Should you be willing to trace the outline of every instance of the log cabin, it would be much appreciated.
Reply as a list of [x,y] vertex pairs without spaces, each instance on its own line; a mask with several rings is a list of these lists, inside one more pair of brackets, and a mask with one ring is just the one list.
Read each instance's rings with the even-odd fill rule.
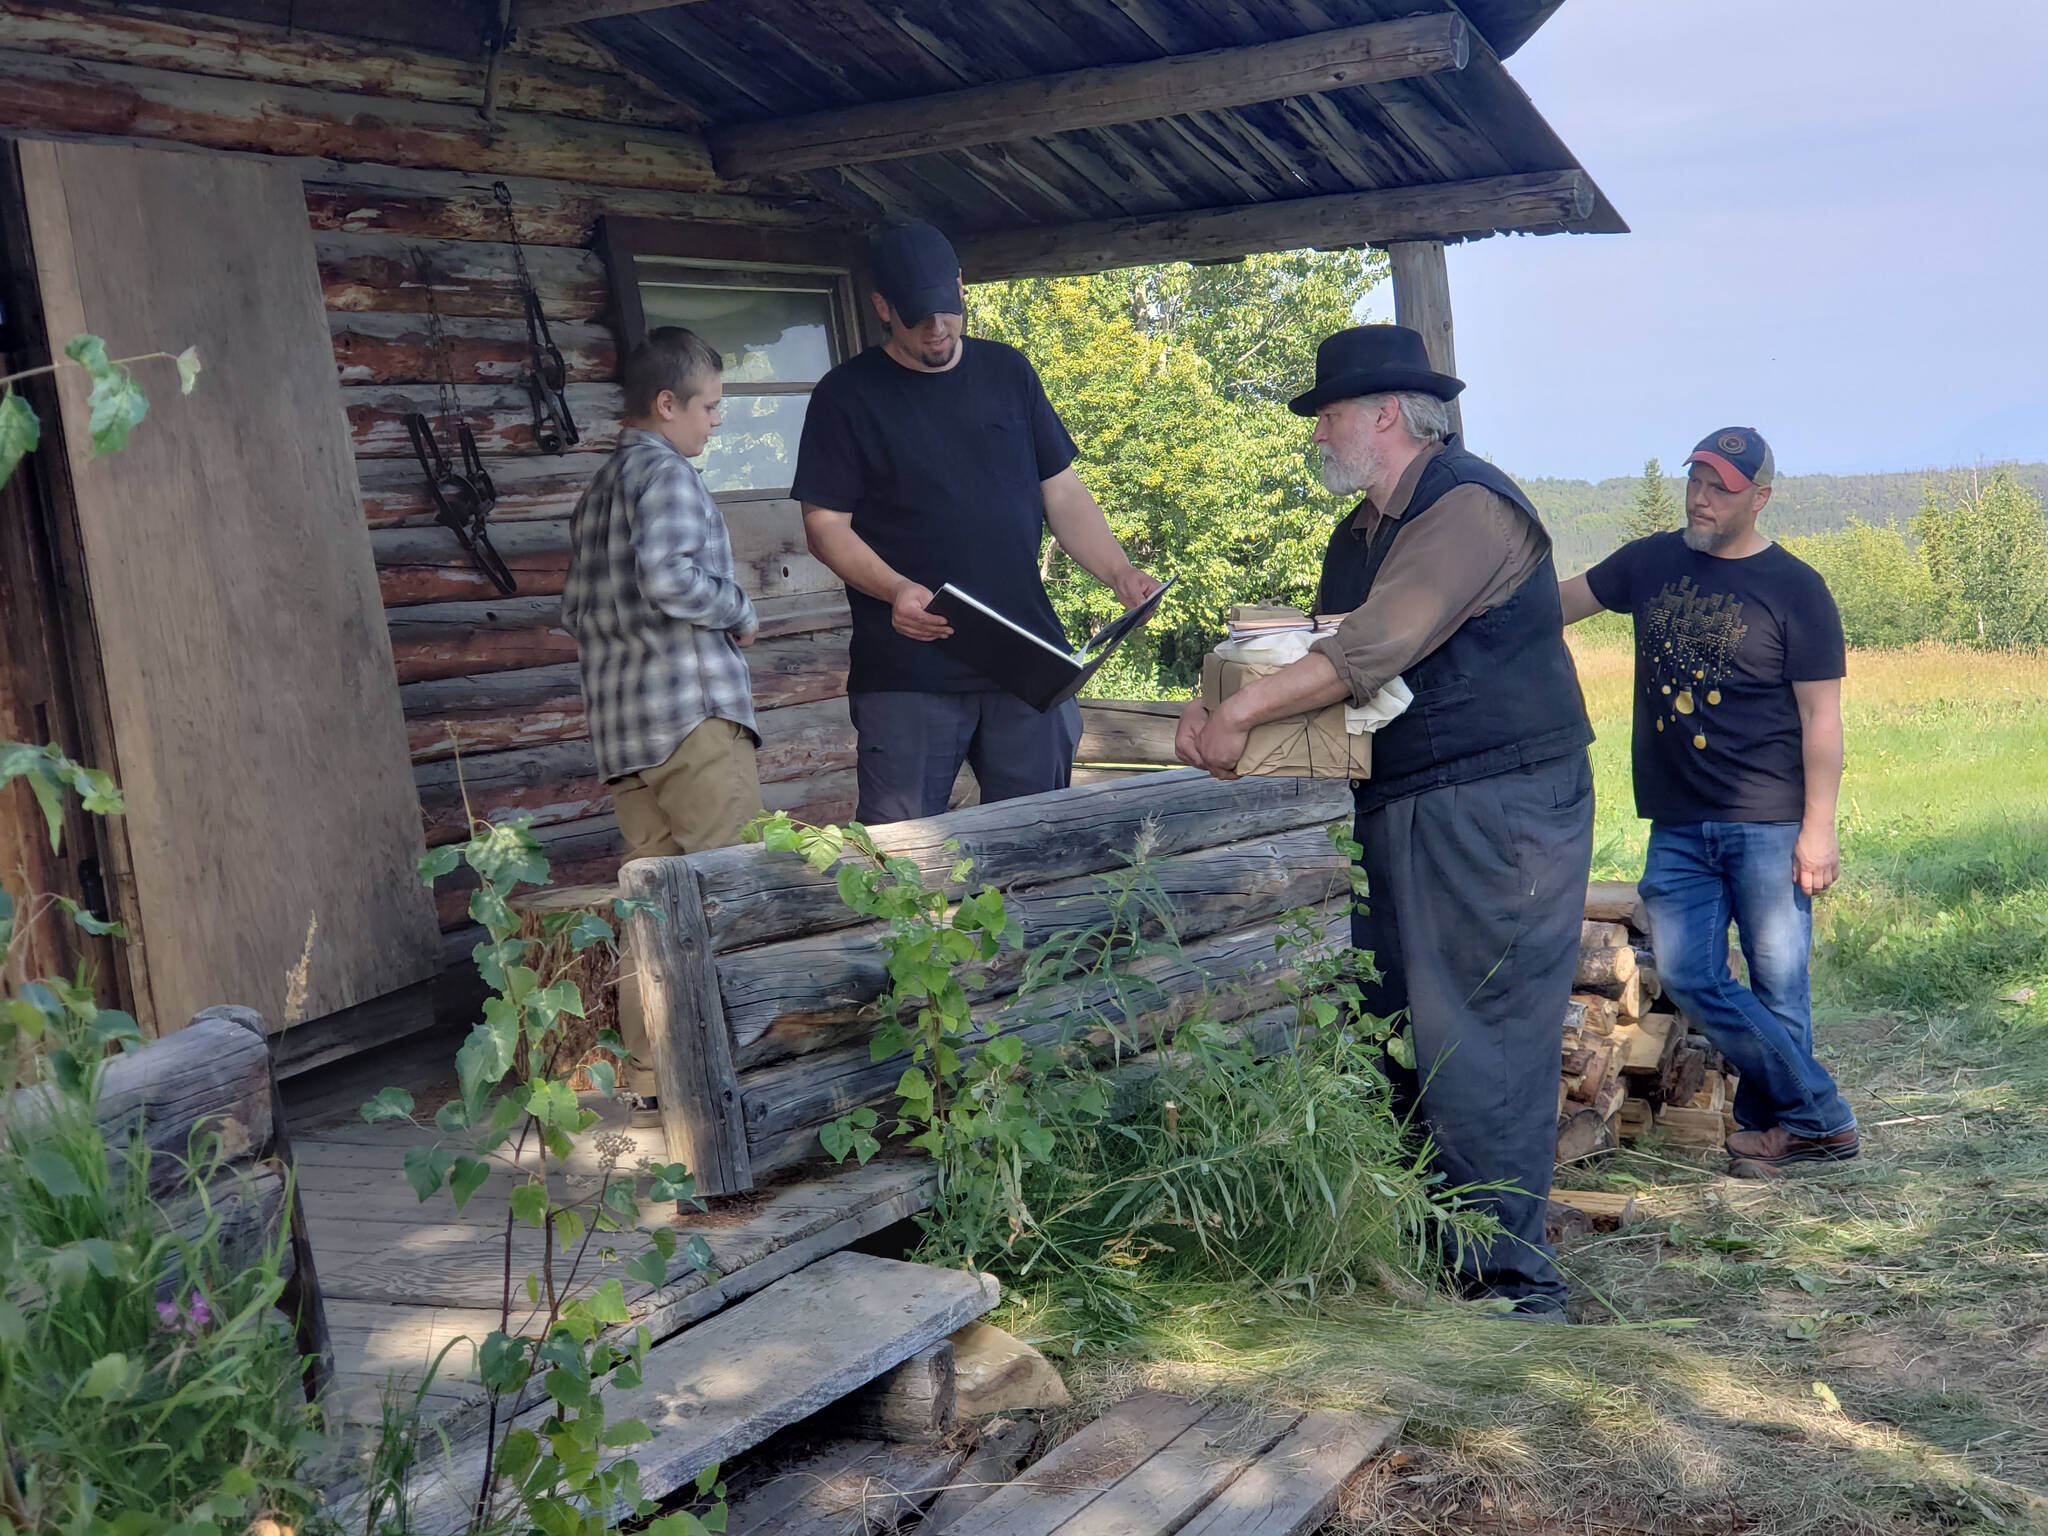
[[[1437,368],[1456,370],[1445,246],[1501,234],[1622,233],[1624,222],[1505,68],[1560,0],[219,0],[156,7],[96,0],[0,0],[0,355],[8,373],[47,364],[76,332],[101,334],[116,357],[197,347],[206,371],[185,399],[164,362],[135,365],[153,405],[122,453],[93,457],[85,385],[73,369],[21,383],[46,430],[0,495],[0,739],[55,741],[124,784],[126,817],[70,820],[55,852],[25,791],[0,797],[0,861],[123,925],[122,942],[39,929],[37,970],[92,969],[105,996],[161,1035],[215,1004],[246,1005],[271,1023],[282,1078],[380,1054],[473,1008],[466,890],[420,885],[417,856],[485,819],[530,816],[561,883],[614,881],[622,844],[586,738],[572,641],[558,620],[571,509],[617,431],[616,360],[653,324],[689,324],[727,353],[728,424],[703,460],[764,623],[750,656],[769,807],[842,820],[854,802],[844,593],[806,548],[788,485],[809,386],[873,336],[859,269],[862,232],[884,216],[927,218],[954,238],[969,282],[1373,244],[1390,252],[1397,318],[1423,332]],[[666,1143],[717,1193],[801,1174],[822,1119],[881,1090],[850,1025],[874,989],[872,955],[753,848],[642,873],[682,922],[642,938],[665,1039]],[[1149,817],[1189,862],[1196,949],[1218,968],[1248,968],[1317,865],[1318,827],[1342,810],[1328,786],[1166,774],[1108,785],[1079,782],[1062,805],[958,812],[988,876],[1064,901]],[[423,1285],[419,1260],[348,1243],[322,1263],[343,1377],[395,1357],[387,1313],[419,1310],[426,1337],[474,1303],[454,1264]],[[497,492],[490,533],[515,590],[504,592],[441,524],[406,423],[423,412],[449,455],[465,427]],[[867,1173],[821,1197],[810,1257],[904,1214],[916,1181]],[[1169,712],[1091,703],[1084,762],[1170,763]],[[305,1173],[316,1233],[340,1220],[361,1147],[343,1135]],[[529,391],[535,307],[560,355],[570,440]],[[638,1295],[635,1314],[688,1322],[700,1302]],[[787,1274],[736,1238],[728,1273]],[[1275,1000],[1263,982],[1242,989],[1249,1028]]]

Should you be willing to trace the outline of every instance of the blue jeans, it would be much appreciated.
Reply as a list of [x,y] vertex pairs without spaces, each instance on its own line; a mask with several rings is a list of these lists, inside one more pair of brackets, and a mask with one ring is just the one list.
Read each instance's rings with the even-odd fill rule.
[[[1856,1121],[1832,1078],[1813,1055],[1809,971],[1812,936],[1811,900],[1798,888],[1791,861],[1799,824],[1707,822],[1695,824],[1653,823],[1641,893],[1650,918],[1657,973],[1668,996],[1741,1076],[1733,1111],[1740,1126],[1759,1131],[1778,1124],[1797,1136],[1819,1139],[1851,1128]],[[1740,985],[1729,975],[1727,931],[1732,917],[1737,927],[1751,986]]]

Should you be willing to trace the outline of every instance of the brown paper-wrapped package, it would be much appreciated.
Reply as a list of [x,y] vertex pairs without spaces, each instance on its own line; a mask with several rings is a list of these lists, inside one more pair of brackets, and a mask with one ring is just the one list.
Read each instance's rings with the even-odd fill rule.
[[[1314,712],[1256,726],[1250,732],[1236,770],[1243,775],[1325,778],[1366,778],[1370,771],[1370,735],[1348,733],[1345,728],[1345,706],[1340,702]],[[1203,701],[1212,710],[1250,679],[1278,669],[1223,660],[1212,652],[1205,657],[1203,668]]]

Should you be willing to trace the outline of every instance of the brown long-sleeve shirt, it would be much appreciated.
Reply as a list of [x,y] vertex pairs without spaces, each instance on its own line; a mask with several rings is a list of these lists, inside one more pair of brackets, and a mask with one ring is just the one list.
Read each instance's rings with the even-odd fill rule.
[[[1481,486],[1465,483],[1444,494],[1426,520],[1400,534],[1379,571],[1366,602],[1344,619],[1338,629],[1311,646],[1328,658],[1350,690],[1351,702],[1362,706],[1401,672],[1442,645],[1464,622],[1505,602],[1535,570],[1549,544],[1544,530],[1519,507]],[[1426,448],[1403,473],[1383,510],[1367,499],[1353,512],[1352,533],[1370,542],[1385,520],[1405,517],[1423,468],[1443,449],[1439,443]]]

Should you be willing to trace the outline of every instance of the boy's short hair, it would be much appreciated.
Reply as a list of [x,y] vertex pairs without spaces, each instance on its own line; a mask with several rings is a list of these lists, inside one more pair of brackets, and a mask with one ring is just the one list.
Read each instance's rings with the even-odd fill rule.
[[626,416],[643,417],[652,414],[657,396],[666,389],[684,404],[704,390],[710,379],[723,373],[723,361],[717,350],[695,333],[682,327],[666,326],[651,330],[644,341],[629,353],[620,370]]

